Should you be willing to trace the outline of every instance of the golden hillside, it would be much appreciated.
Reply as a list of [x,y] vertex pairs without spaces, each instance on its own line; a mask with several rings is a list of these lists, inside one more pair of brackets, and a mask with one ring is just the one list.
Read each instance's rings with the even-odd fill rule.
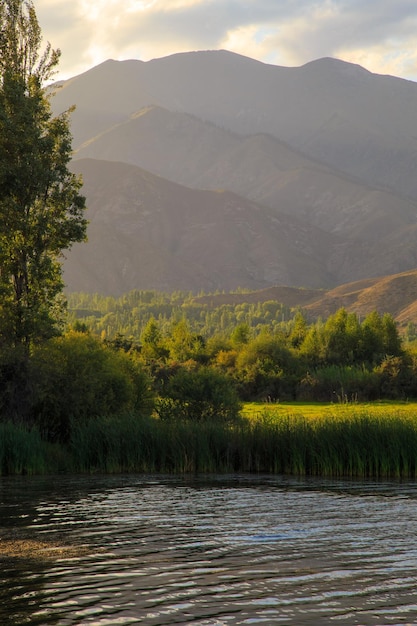
[[330,290],[303,289],[283,286],[277,286],[253,292],[221,294],[196,298],[196,301],[203,302],[216,307],[221,304],[237,304],[245,302],[255,303],[276,300],[290,307],[301,307],[307,312],[308,316],[314,319],[321,317],[326,318],[342,307],[346,308],[349,312],[355,312],[362,318],[375,310],[382,314],[390,313],[402,327],[409,322],[417,323],[417,269],[384,277],[365,279],[344,284]]

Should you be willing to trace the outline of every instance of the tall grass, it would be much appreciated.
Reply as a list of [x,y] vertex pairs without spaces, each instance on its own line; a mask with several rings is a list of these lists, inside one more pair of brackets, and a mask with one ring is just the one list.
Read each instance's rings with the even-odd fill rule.
[[206,423],[187,421],[164,421],[132,415],[126,415],[116,418],[98,418],[74,427],[71,443],[71,452],[74,469],[83,472],[99,471],[108,472],[160,472],[177,473],[192,472],[216,472],[229,471],[232,467],[229,456],[233,446],[234,432],[229,426],[213,422]]
[[26,431],[19,427],[8,424],[0,424],[0,473],[34,473],[60,471],[77,472],[161,472],[166,473],[207,472],[267,472],[285,474],[337,477],[414,478],[417,472],[417,415],[388,407],[375,409],[353,405],[334,412],[328,409],[317,415],[308,416],[279,409],[261,412],[256,419],[244,418],[233,424],[222,424],[217,422],[167,421],[128,415],[118,417],[91,419],[73,426],[71,443],[67,446],[52,446],[43,442],[36,430]]
[[0,475],[11,474],[32,474],[45,472],[47,465],[47,447],[41,439],[39,432],[36,430],[28,430],[22,426],[6,422],[7,423],[0,423]]
[[336,414],[326,413],[318,417],[310,418],[280,411],[263,413],[255,420],[244,419],[232,425],[220,424],[216,422],[196,423],[189,421],[170,422],[126,416],[113,420],[102,418],[79,426],[74,432],[72,443],[74,468],[78,471],[94,471],[115,472],[126,471],[169,472],[268,472],[286,474],[325,476],[378,477],[415,477],[417,464],[417,418],[397,411],[366,411],[352,407]]
[[269,412],[253,423],[251,437],[252,459],[253,469],[281,473],[321,476],[380,477],[415,477],[417,462],[417,418],[400,412],[365,411],[353,408],[334,414],[325,414],[319,417],[307,418],[298,414],[293,415],[280,413],[274,415]]

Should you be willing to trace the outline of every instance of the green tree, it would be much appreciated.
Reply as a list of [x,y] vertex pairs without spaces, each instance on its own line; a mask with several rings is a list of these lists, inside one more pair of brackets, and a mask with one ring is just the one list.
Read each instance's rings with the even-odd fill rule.
[[367,315],[362,325],[364,341],[364,347],[367,361],[371,363],[380,363],[387,356],[401,356],[403,352],[402,347],[402,343],[394,318],[389,314],[382,315],[375,311]]
[[249,343],[251,332],[249,325],[246,323],[242,323],[235,326],[231,334],[231,341],[234,347],[240,347]]
[[189,360],[202,361],[206,360],[205,347],[205,343],[204,339],[201,335],[191,332],[188,323],[186,319],[182,319],[173,325],[169,339],[166,346],[169,348],[170,358],[181,363],[185,362]]
[[348,313],[345,308],[340,308],[336,313],[330,316],[325,323],[323,333],[325,345],[325,359],[328,364],[345,365],[351,365],[357,360],[358,356],[362,349],[361,334],[361,328],[357,317],[355,313]]
[[5,364],[10,363],[6,353],[12,354],[14,364],[10,387],[16,386],[16,392],[10,391],[10,413],[23,417],[28,404],[27,363],[33,346],[56,333],[63,311],[61,257],[63,250],[70,248],[73,243],[84,240],[86,235],[85,200],[80,194],[81,180],[69,171],[68,166],[71,156],[71,137],[69,129],[69,110],[58,117],[52,117],[46,83],[54,73],[60,57],[60,50],[52,50],[49,43],[41,54],[42,36],[33,4],[30,0],[0,0],[0,299],[0,348]]
[[388,313],[384,313],[382,317],[382,323],[384,343],[385,353],[391,356],[401,356],[403,352],[402,343],[401,337],[400,337],[396,323],[392,315]]
[[299,353],[309,367],[313,366],[314,368],[324,362],[325,356],[324,331],[323,323],[321,321],[309,326],[299,348]]
[[32,378],[36,382],[33,406],[34,416],[43,436],[50,440],[69,441],[72,423],[107,415],[117,415],[127,411],[134,411],[141,414],[149,414],[152,408],[152,394],[150,390],[150,382],[141,365],[133,355],[129,355],[122,350],[117,351],[87,333],[70,331],[64,335],[53,338],[36,347],[30,363],[33,370]]
[[271,334],[267,332],[263,332],[242,348],[236,359],[236,376],[240,383],[240,391],[245,399],[260,398],[270,396],[274,398],[292,397],[294,393],[294,381],[293,377],[296,367],[296,363],[286,343],[285,337],[281,334]]
[[151,316],[142,332],[141,337],[140,337],[142,346],[141,351],[142,356],[145,361],[159,360],[160,359],[165,360],[169,354],[169,350],[164,346],[162,333],[159,325],[153,316]]
[[289,336],[289,341],[291,346],[295,348],[299,348],[302,344],[305,339],[308,330],[308,326],[307,321],[305,317],[301,311],[297,311],[293,319]]

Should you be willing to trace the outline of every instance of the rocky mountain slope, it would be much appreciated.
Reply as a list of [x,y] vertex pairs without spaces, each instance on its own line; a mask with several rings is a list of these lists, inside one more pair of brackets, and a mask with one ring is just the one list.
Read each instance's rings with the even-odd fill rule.
[[112,127],[95,138],[84,143],[75,153],[75,158],[86,157],[131,163],[178,183],[198,189],[228,189],[242,196],[273,209],[278,213],[285,213],[328,231],[367,240],[374,240],[416,222],[416,207],[414,203],[385,190],[370,187],[339,173],[291,148],[283,142],[267,134],[243,136],[220,128],[188,114],[173,112],[153,106],[144,108],[126,121]]
[[194,190],[163,179],[135,166],[112,162],[87,159],[74,161],[71,169],[83,175],[85,193],[88,199],[88,243],[76,244],[66,256],[64,278],[69,290],[118,295],[134,288],[170,291],[178,289],[200,291],[231,290],[243,285],[253,289],[273,284],[298,284],[301,274],[306,283],[318,287],[334,280],[330,268],[340,243],[338,238],[287,215],[278,216],[269,210],[231,192]]

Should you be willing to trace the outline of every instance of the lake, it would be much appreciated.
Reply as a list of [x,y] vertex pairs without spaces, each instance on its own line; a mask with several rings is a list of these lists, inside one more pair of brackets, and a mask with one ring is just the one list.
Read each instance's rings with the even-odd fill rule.
[[417,485],[413,482],[374,482],[308,479],[271,476],[242,476],[178,477],[130,475],[126,476],[103,476],[13,477],[0,479],[0,536],[3,548],[0,557],[0,625],[107,625],[143,624],[149,626],[178,624],[198,626],[276,625],[376,625],[417,624]]

